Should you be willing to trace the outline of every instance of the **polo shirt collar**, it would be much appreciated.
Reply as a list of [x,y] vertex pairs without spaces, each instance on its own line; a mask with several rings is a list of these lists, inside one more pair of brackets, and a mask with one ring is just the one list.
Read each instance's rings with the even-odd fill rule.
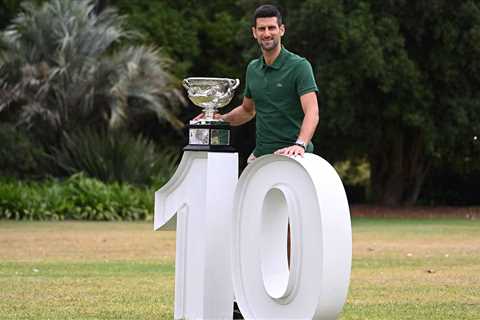
[[288,54],[288,51],[282,46],[279,56],[274,60],[273,64],[269,65],[268,65],[265,63],[263,55],[262,55],[260,60],[262,69],[267,67],[272,68],[277,70],[281,68],[285,62],[286,59]]

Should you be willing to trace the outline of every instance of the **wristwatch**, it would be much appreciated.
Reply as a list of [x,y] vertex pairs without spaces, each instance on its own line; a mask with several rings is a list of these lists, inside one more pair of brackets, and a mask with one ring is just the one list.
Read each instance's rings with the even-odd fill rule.
[[297,139],[295,143],[295,145],[297,145],[301,147],[306,151],[306,144],[303,140],[299,139]]

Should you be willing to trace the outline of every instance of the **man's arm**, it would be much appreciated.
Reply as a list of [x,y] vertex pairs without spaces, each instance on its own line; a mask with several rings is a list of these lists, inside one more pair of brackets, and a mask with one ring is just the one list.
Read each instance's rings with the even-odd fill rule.
[[[244,97],[241,105],[235,108],[228,113],[223,115],[216,113],[214,114],[214,118],[223,120],[228,122],[234,126],[238,126],[243,124],[251,120],[256,114],[254,101],[248,97]],[[200,113],[200,114],[196,116],[193,120],[199,120],[204,118],[204,113]]]
[[[305,115],[303,120],[298,139],[308,144],[312,138],[318,124],[319,120],[319,112],[317,99],[316,92],[310,92],[305,94],[300,97],[301,105]],[[283,148],[276,151],[275,154],[288,155],[303,155],[305,150],[300,146],[294,145],[289,147]]]
[[302,108],[305,115],[298,138],[308,144],[311,140],[314,134],[319,121],[319,111],[318,106],[317,97],[315,92],[310,92],[300,97]]
[[250,98],[244,97],[241,105],[237,107],[228,113],[220,116],[220,120],[221,119],[228,122],[234,126],[238,126],[243,124],[251,120],[256,114],[254,101]]

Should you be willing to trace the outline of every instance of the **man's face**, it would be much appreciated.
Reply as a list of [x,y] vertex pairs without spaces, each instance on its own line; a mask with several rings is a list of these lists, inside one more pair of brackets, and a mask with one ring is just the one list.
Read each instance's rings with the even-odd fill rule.
[[284,35],[285,29],[284,25],[278,25],[277,17],[267,17],[263,18],[256,18],[256,26],[252,28],[253,36],[258,42],[262,49],[266,51],[270,51],[276,48],[281,42],[281,37]]

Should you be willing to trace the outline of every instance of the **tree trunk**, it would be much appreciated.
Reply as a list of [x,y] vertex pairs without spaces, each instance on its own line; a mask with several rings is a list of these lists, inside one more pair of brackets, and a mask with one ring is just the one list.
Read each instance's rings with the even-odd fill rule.
[[421,191],[426,173],[427,173],[429,166],[426,160],[424,139],[421,130],[412,130],[406,131],[396,126],[390,126],[383,137],[382,141],[372,148],[369,158],[371,167],[371,197],[374,203],[391,206],[406,205],[412,205],[416,202]]

